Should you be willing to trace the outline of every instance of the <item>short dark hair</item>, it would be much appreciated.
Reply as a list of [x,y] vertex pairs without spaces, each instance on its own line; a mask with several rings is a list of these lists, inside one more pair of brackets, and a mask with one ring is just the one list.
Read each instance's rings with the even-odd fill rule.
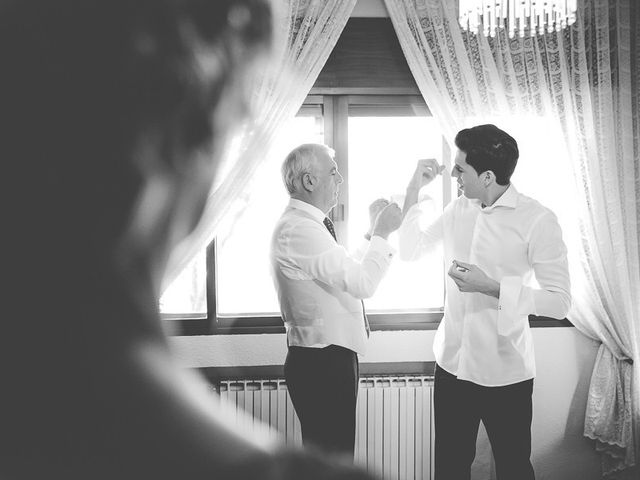
[[455,145],[467,155],[466,162],[475,169],[478,174],[491,170],[495,174],[497,183],[501,185],[507,185],[515,169],[519,155],[519,151],[516,140],[504,131],[491,124],[485,124],[462,130],[455,136]]

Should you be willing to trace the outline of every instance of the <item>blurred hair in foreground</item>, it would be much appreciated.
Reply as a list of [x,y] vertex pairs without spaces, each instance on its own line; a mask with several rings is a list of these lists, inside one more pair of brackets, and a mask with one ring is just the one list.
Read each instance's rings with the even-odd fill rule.
[[225,425],[225,416],[199,378],[181,368],[171,356],[158,317],[157,307],[160,285],[170,252],[196,227],[229,137],[247,115],[248,86],[271,46],[272,12],[267,0],[18,0],[0,2],[0,149],[4,199],[3,272],[11,284],[6,294],[1,364],[3,385],[0,407],[0,477],[9,479],[38,478],[82,479],[175,478],[361,478],[359,473],[301,453],[281,452],[266,439],[246,437]]

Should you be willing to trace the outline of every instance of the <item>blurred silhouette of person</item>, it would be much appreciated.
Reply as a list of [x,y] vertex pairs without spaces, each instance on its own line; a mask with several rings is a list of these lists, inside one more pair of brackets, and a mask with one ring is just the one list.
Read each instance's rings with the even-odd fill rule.
[[2,341],[0,413],[0,476],[4,479],[46,478],[63,479],[362,478],[358,471],[300,453],[286,452],[257,435],[250,439],[229,428],[202,379],[180,367],[171,355],[157,315],[160,285],[170,254],[197,226],[229,135],[247,116],[247,82],[269,48],[272,34],[272,10],[266,0],[20,0],[0,2],[0,148],[3,165],[3,272],[11,284],[5,292]]

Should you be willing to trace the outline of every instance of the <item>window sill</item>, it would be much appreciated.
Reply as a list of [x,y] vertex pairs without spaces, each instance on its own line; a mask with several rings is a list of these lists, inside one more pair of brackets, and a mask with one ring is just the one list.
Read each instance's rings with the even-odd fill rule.
[[[249,317],[222,317],[216,320],[212,320],[202,316],[166,316],[162,315],[163,323],[170,336],[220,335],[264,334],[281,334],[285,333],[281,317],[276,315]],[[428,311],[430,312],[392,313],[380,313],[368,315],[372,331],[430,330],[437,330],[443,315],[443,311]],[[568,319],[558,320],[547,317],[529,315],[530,328],[569,327],[574,327]]]

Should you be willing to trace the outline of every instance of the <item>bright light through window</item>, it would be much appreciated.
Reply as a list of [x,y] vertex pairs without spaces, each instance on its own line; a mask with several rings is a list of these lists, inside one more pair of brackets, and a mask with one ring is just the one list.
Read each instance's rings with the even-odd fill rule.
[[[382,197],[397,202],[402,208],[406,187],[414,171],[418,158],[435,158],[442,164],[443,139],[434,117],[371,117],[362,117],[349,117],[348,131],[349,139],[349,220],[348,231],[350,248],[355,248],[362,239],[369,226],[368,206],[374,199]],[[441,256],[437,251],[414,262],[402,262],[397,256],[374,296],[366,301],[367,311],[415,311],[442,307],[444,299],[443,266]],[[421,191],[421,200],[428,203],[434,215],[443,210],[443,176]],[[389,241],[397,246],[396,234],[392,234]]]
[[206,277],[205,250],[203,250],[185,269],[173,282],[161,297],[160,304],[160,311],[164,314],[197,314],[206,315],[207,310],[206,305]]
[[[251,201],[227,238],[219,240],[217,256],[217,306],[219,316],[259,316],[263,314],[278,314],[279,308],[269,269],[269,248],[271,233],[289,199],[280,176],[281,164],[286,154],[298,144],[310,142],[323,143],[323,121],[320,107],[314,107],[291,121],[282,131],[266,164],[259,172],[259,180],[254,182]],[[374,199],[383,197],[402,205],[407,184],[419,158],[434,158],[443,163],[443,139],[436,120],[429,116],[353,116],[348,117],[348,222],[346,226],[347,237],[339,240],[350,250],[357,248],[368,228],[368,206]],[[577,256],[580,238],[577,220],[577,197],[570,164],[561,131],[553,120],[537,117],[511,117],[492,121],[499,127],[504,129],[517,140],[520,148],[520,158],[512,180],[517,189],[553,210],[559,219],[568,249],[573,281],[579,280],[581,274]],[[422,311],[442,308],[444,299],[444,269],[441,251],[436,251],[415,262],[403,262],[397,257],[374,296],[366,301],[368,312],[390,312]],[[206,314],[206,280],[205,249],[165,293],[160,302],[161,313]],[[443,204],[455,195],[455,188],[447,176],[443,176],[421,191],[421,199],[434,217],[442,211]],[[390,236],[391,244],[397,246],[396,234]],[[478,122],[468,121],[468,126],[488,121]]]
[[259,173],[260,179],[254,183],[251,201],[244,213],[237,221],[230,236],[223,242],[219,242],[217,276],[218,274],[218,315],[258,315],[262,313],[273,314],[280,312],[277,298],[270,273],[269,254],[271,234],[289,199],[281,177],[280,169],[286,154],[301,143],[324,143],[322,116],[316,116],[299,116],[294,119],[283,129],[265,166]]
[[515,138],[518,143],[520,157],[511,181],[519,192],[535,199],[555,213],[562,229],[564,241],[567,247],[572,285],[577,285],[583,276],[579,258],[581,244],[578,217],[578,197],[572,169],[562,131],[558,122],[552,118],[525,116],[514,116],[507,119],[496,119],[493,123],[502,128]]

